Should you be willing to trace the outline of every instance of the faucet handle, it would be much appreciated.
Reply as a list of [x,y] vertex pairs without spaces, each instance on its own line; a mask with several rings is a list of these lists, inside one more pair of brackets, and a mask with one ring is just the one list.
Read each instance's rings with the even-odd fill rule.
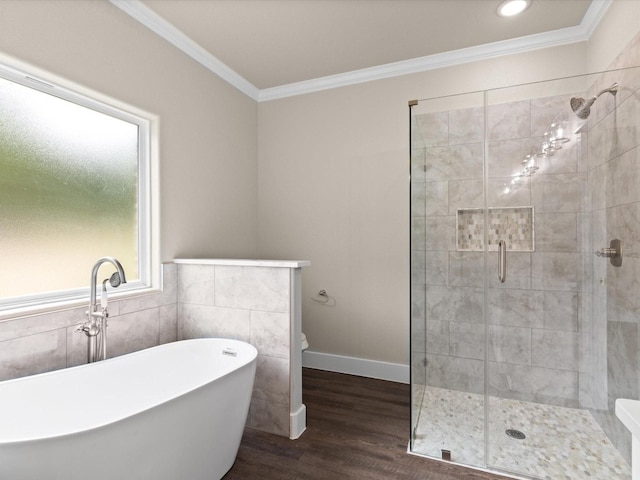
[[100,332],[100,326],[96,324],[92,324],[88,322],[84,323],[83,323],[76,326],[75,332],[81,332],[85,333],[88,337],[95,336],[97,336]]

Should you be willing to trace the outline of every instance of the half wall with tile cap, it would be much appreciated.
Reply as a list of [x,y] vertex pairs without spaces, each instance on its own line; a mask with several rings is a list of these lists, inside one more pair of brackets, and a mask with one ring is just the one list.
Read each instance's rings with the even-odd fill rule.
[[227,337],[249,342],[258,349],[258,358],[255,382],[247,426],[291,438],[298,438],[306,429],[306,409],[302,402],[301,315],[301,276],[303,267],[310,265],[309,261],[289,261],[218,259],[175,259],[178,270],[178,338]]

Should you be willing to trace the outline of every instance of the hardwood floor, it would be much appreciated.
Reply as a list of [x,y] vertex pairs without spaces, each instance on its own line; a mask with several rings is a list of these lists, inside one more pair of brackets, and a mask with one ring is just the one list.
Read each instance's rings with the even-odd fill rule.
[[406,454],[410,425],[410,386],[402,384],[310,369],[303,369],[303,401],[307,408],[307,431],[296,441],[246,428],[235,464],[223,480],[275,479],[288,480],[364,479],[371,480],[407,479],[424,480],[497,480],[506,478]]

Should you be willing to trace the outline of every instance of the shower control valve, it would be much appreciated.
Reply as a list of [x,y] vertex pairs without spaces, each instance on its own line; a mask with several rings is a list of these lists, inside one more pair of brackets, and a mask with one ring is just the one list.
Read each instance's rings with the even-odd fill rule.
[[608,248],[606,247],[594,252],[596,256],[610,259],[610,262],[613,266],[620,267],[622,263],[622,249],[621,242],[618,238],[613,240],[612,239]]

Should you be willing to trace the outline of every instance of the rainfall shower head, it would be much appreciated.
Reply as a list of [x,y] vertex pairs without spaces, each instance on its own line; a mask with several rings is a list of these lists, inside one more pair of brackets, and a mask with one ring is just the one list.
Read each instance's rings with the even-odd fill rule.
[[587,100],[583,99],[585,98],[575,97],[571,98],[570,103],[571,108],[578,118],[583,119],[587,119],[590,114],[590,109],[598,97],[605,93],[610,93],[615,96],[617,92],[618,88],[618,84],[614,83],[612,86],[599,92],[597,95]]

